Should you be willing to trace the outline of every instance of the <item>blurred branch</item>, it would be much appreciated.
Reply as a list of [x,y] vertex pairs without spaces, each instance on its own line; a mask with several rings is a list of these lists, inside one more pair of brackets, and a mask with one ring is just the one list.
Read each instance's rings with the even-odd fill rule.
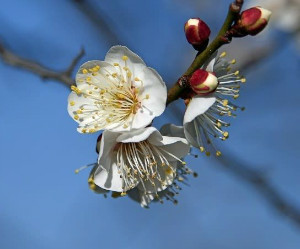
[[64,71],[55,71],[44,66],[34,61],[24,58],[21,57],[5,48],[3,44],[0,43],[0,55],[3,61],[7,64],[16,67],[24,69],[30,71],[35,74],[39,75],[42,79],[47,80],[55,80],[63,83],[68,86],[70,86],[75,83],[71,76],[72,73],[77,64],[84,54],[85,53],[83,47],[78,54],[71,62],[70,66]]
[[94,6],[87,1],[83,0],[72,0],[79,10],[97,27],[97,30],[101,31],[104,33],[103,35],[110,43],[115,45],[120,44],[121,44],[121,42],[118,36],[113,30],[111,27],[115,25],[109,25],[114,22],[108,17],[110,16],[105,16],[103,12],[99,13],[96,11]]
[[295,224],[300,228],[300,209],[293,204],[288,202],[279,192],[269,181],[263,174],[263,173],[252,168],[244,163],[239,161],[237,157],[233,155],[231,155],[227,152],[225,155],[217,159],[222,167],[238,177],[242,180],[250,184],[263,196],[265,200],[269,202],[274,209],[275,209],[281,214],[287,217]]

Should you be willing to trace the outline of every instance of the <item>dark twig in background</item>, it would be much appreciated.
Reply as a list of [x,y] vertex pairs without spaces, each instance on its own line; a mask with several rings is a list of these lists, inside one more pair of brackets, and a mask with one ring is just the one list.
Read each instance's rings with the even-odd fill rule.
[[35,74],[39,75],[42,79],[47,80],[55,80],[63,83],[68,86],[70,86],[75,83],[73,78],[71,77],[72,71],[73,73],[75,67],[84,54],[85,53],[83,48],[81,49],[79,53],[72,61],[70,65],[67,69],[67,70],[59,72],[60,71],[55,71],[44,66],[36,62],[19,56],[5,48],[3,44],[0,43],[0,55],[3,61],[8,64],[12,66],[16,67],[30,71]]
[[110,45],[118,45],[122,43],[119,38],[119,35],[118,35],[113,31],[112,26],[113,21],[111,20],[110,20],[109,16],[104,15],[104,13],[99,10],[96,11],[94,7],[88,1],[82,0],[72,0],[77,7],[93,24],[99,31],[99,34],[109,41]]
[[[240,162],[236,156],[232,155],[228,151],[221,157],[216,159],[222,168],[235,175],[244,182],[249,184],[255,188],[259,194],[263,196],[270,204],[274,208],[281,214],[287,217],[300,228],[300,209],[283,198],[280,193],[260,171],[254,169],[242,162]],[[21,57],[13,53],[7,49],[0,43],[0,55],[3,61],[12,66],[18,67],[29,71],[40,76],[43,79],[50,79],[55,80],[69,86],[75,83],[71,76],[71,75],[75,67],[84,54],[83,48],[78,55],[73,59],[67,70],[60,72],[52,70],[36,62]],[[116,34],[112,30],[110,25],[104,20],[103,16],[96,12],[88,2],[83,0],[72,0],[79,8],[100,30],[104,32],[103,36],[114,44],[121,44]],[[242,66],[243,70],[246,70],[267,56],[271,55],[276,49],[277,46],[270,46],[270,48],[266,49],[265,48],[250,60],[245,62]],[[180,113],[180,110],[177,110],[173,113]],[[176,108],[173,104],[170,108]]]
[[296,204],[289,203],[280,193],[270,182],[264,175],[263,172],[253,169],[251,166],[247,165],[234,155],[231,154],[227,151],[224,156],[215,159],[219,162],[220,166],[236,176],[245,182],[251,184],[266,201],[281,214],[287,217],[295,224],[300,228],[300,209],[294,206]]

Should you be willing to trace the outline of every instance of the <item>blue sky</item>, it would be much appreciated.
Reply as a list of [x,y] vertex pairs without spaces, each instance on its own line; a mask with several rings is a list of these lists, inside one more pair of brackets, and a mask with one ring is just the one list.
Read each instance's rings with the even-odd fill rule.
[[[75,176],[74,169],[96,161],[95,144],[97,135],[83,135],[76,132],[76,124],[68,115],[66,108],[69,89],[57,82],[43,81],[35,75],[6,65],[0,62],[0,149],[1,153],[0,162],[0,248],[35,248],[48,249],[71,248],[75,249],[92,248],[146,248],[265,249],[283,248],[296,249],[300,246],[299,229],[286,218],[280,215],[249,185],[222,168],[211,158],[188,159],[189,166],[198,172],[199,177],[189,179],[190,187],[184,187],[179,196],[179,203],[176,207],[170,203],[152,205],[149,210],[142,209],[135,203],[126,198],[116,199],[104,198],[91,192],[87,186],[88,170]],[[228,151],[240,160],[263,172],[285,198],[300,207],[300,194],[299,139],[300,129],[299,106],[299,55],[293,42],[288,42],[275,54],[248,72],[247,83],[243,88],[238,103],[248,108],[233,121],[230,130],[230,139],[220,145],[224,152]],[[38,61],[54,69],[64,69],[83,45],[87,53],[80,63],[92,59],[103,59],[107,50],[113,45],[97,27],[79,11],[71,1],[22,0],[0,1],[1,41],[20,55]],[[218,9],[212,9],[204,3],[200,13],[183,1],[140,1],[136,0],[90,1],[97,12],[105,14],[122,43],[140,55],[148,65],[156,69],[168,83],[172,84],[187,67],[194,55],[183,34],[183,24],[188,18],[198,16],[207,21],[214,34],[221,24],[228,1],[217,1]],[[158,127],[167,122],[181,122],[169,109],[165,115],[155,120]],[[248,39],[249,43],[267,42],[252,37]]]

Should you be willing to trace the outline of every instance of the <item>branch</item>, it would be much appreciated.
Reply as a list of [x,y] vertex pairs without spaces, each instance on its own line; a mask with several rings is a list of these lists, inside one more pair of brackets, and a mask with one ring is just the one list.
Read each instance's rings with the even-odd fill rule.
[[104,13],[100,13],[100,14],[96,11],[94,6],[87,1],[83,0],[72,0],[79,10],[96,26],[98,30],[103,32],[105,37],[108,39],[110,44],[121,44],[121,42],[117,34],[113,31],[112,26],[110,23],[113,23],[113,20],[110,19],[109,16],[104,15]]
[[47,80],[55,80],[63,83],[68,86],[70,86],[75,83],[74,82],[73,78],[71,76],[72,73],[77,64],[84,54],[85,53],[83,48],[81,49],[79,53],[72,61],[70,65],[66,70],[61,72],[50,69],[38,63],[28,59],[21,57],[5,48],[3,44],[0,43],[0,56],[5,63],[12,66],[27,70],[35,74],[39,75],[42,79]]
[[243,4],[243,0],[236,0],[230,5],[227,16],[222,27],[219,32],[217,36],[213,41],[202,53],[198,54],[190,66],[183,75],[173,86],[168,92],[167,105],[179,98],[180,94],[184,91],[185,87],[181,83],[182,79],[186,76],[190,76],[208,60],[213,54],[217,50],[223,45],[231,42],[231,37],[228,31],[230,30],[232,24],[240,12]]
[[222,167],[246,182],[253,186],[258,192],[260,194],[269,202],[271,206],[275,209],[281,214],[287,217],[295,224],[300,228],[300,209],[296,207],[291,203],[286,200],[273,185],[269,182],[267,178],[263,176],[262,172],[257,171],[244,163],[240,162],[236,156],[231,156],[227,152],[226,155],[219,158],[218,159]]

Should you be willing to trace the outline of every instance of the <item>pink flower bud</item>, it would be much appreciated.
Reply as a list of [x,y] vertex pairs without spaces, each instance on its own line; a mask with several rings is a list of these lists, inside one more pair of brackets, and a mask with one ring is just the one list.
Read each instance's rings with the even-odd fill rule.
[[260,7],[253,7],[242,12],[241,15],[240,19],[238,22],[238,26],[242,29],[249,34],[253,36],[257,34],[263,30],[266,26],[267,25],[271,15],[271,11],[264,9]]
[[215,91],[218,85],[218,80],[216,76],[212,73],[206,71],[202,69],[197,69],[193,74],[190,79],[190,86],[195,93],[199,95],[206,95],[211,93]]
[[211,33],[210,29],[206,23],[200,19],[198,18],[191,18],[193,19],[189,19],[185,24],[184,28],[186,37],[188,42],[194,46],[196,50],[196,47],[200,47],[204,46],[206,47],[208,43],[210,33]]

